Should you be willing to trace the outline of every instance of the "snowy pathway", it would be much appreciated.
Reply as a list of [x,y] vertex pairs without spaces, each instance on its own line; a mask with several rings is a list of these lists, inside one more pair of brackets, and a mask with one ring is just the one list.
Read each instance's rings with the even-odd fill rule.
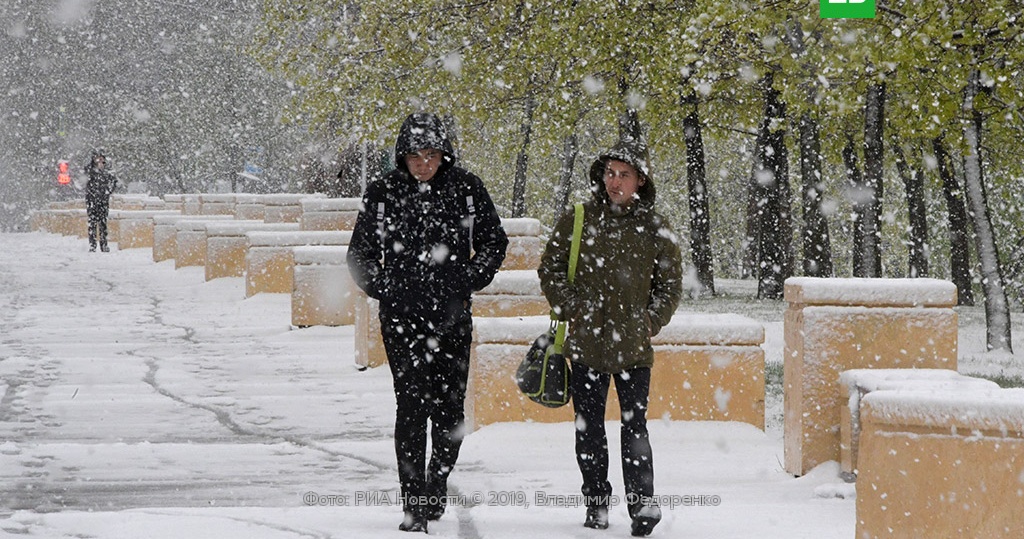
[[[396,529],[402,511],[393,503],[397,485],[391,437],[394,401],[386,368],[359,372],[352,361],[352,328],[290,328],[289,296],[266,293],[246,300],[241,278],[204,282],[202,268],[174,269],[173,261],[153,263],[147,249],[88,254],[84,240],[34,234],[0,234],[0,505],[0,532],[23,537],[180,537],[183,530],[189,537],[409,537]],[[853,490],[835,482],[835,468],[827,465],[798,480],[781,471],[781,440],[744,424],[654,421],[651,426],[656,459],[658,492],[673,504],[653,537],[853,537]],[[612,528],[604,533],[581,528],[582,508],[569,506],[578,491],[570,425],[499,424],[469,435],[451,485],[463,499],[431,528],[431,535],[472,539],[527,537],[628,537],[628,522],[623,505],[612,508]],[[619,470],[613,465],[613,483],[621,495]]]

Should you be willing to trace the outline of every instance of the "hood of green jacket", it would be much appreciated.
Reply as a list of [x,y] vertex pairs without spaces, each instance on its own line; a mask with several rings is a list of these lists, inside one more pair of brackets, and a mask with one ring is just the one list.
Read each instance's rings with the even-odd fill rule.
[[642,142],[629,138],[620,140],[608,151],[602,154],[594,161],[589,172],[592,196],[596,201],[605,205],[611,204],[605,188],[604,179],[605,171],[608,161],[613,160],[621,161],[629,164],[635,168],[644,180],[644,184],[638,188],[639,208],[648,209],[653,209],[656,196],[656,189],[650,173],[649,154],[647,148]]

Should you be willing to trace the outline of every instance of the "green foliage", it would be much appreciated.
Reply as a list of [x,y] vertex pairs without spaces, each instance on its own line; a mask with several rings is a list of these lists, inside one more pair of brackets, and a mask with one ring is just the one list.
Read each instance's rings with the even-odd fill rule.
[[[915,164],[930,174],[932,267],[941,275],[944,240],[941,197],[934,194],[936,180],[930,159],[930,141],[941,134],[954,151],[961,149],[963,93],[975,57],[987,90],[974,102],[985,118],[986,175],[994,193],[1020,201],[1021,160],[1016,158],[1024,117],[1021,111],[1023,50],[1020,1],[1006,0],[929,3],[918,0],[881,1],[876,19],[819,19],[818,3],[806,0],[732,1],[691,0],[637,1],[399,0],[354,2],[338,0],[265,0],[263,22],[251,51],[264,66],[280,73],[293,84],[295,101],[284,114],[293,121],[320,126],[346,137],[390,144],[397,124],[410,111],[426,108],[455,118],[464,160],[487,179],[499,203],[507,206],[527,99],[535,103],[527,194],[528,215],[548,218],[565,136],[578,133],[582,149],[575,171],[573,199],[588,197],[586,173],[595,154],[614,140],[623,111],[637,110],[646,127],[663,206],[685,234],[685,164],[681,120],[687,108],[696,105],[704,125],[717,271],[735,274],[745,207],[744,184],[751,171],[748,147],[765,111],[759,82],[770,72],[787,108],[787,120],[774,127],[795,134],[796,121],[805,111],[820,120],[828,216],[834,227],[837,259],[848,253],[846,176],[839,156],[848,136],[862,140],[864,96],[869,84],[886,84],[886,132],[914,149]],[[887,162],[884,208],[885,264],[895,275],[905,271],[906,218],[900,181]],[[1013,233],[1023,230],[1020,208],[1010,204],[995,223],[1008,253]],[[800,156],[793,136],[788,136],[793,161]],[[850,264],[836,261],[840,272]]]

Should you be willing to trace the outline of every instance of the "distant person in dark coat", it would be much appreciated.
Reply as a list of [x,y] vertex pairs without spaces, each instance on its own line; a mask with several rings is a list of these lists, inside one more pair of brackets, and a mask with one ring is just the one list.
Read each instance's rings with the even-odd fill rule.
[[[471,294],[489,284],[505,258],[508,241],[494,205],[480,178],[457,165],[453,146],[441,121],[436,115],[419,113],[407,117],[400,130],[395,149],[397,168],[367,187],[348,250],[348,264],[355,283],[371,297],[378,300],[381,332],[394,383],[397,406],[394,434],[404,515],[401,531],[427,532],[427,521],[439,519],[445,511],[448,477],[456,463],[465,430],[463,409],[468,377],[472,331]],[[431,424],[429,464],[426,457],[428,419]]]
[[109,200],[117,185],[117,180],[107,169],[106,157],[101,150],[94,150],[90,161],[85,167],[84,171],[88,178],[86,186],[86,203],[88,219],[88,237],[91,251],[96,251],[97,239],[103,252],[109,252],[107,241],[107,221],[109,210]]

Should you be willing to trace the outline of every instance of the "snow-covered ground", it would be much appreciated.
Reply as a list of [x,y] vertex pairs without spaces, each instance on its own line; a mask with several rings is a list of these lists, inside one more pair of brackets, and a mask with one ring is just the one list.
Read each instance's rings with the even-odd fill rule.
[[[387,369],[360,371],[353,366],[353,328],[291,328],[289,295],[267,293],[246,299],[240,277],[205,282],[202,268],[175,269],[173,261],[154,263],[148,248],[89,254],[85,240],[38,233],[0,235],[0,536],[22,537],[171,538],[365,538],[410,537],[396,528],[401,518],[391,435],[394,401]],[[829,463],[796,480],[782,470],[781,393],[770,390],[765,433],[746,424],[651,421],[658,492],[665,506],[665,519],[652,536],[679,538],[853,538],[855,526],[854,488],[838,480],[838,464]],[[451,485],[464,500],[430,527],[430,535],[476,539],[535,537],[556,538],[624,537],[630,534],[624,505],[613,506],[609,531],[583,529],[583,508],[569,506],[579,489],[570,424],[496,424],[472,433],[466,440]],[[682,310],[740,313],[765,323],[767,361],[776,367],[782,359],[782,303],[750,300],[748,283],[725,283],[722,298],[684,303]],[[984,354],[984,318],[980,308],[961,309],[961,371],[1021,375],[1024,346],[1021,314],[1014,314],[1015,358]],[[613,484],[621,495],[621,478],[613,451]]]

